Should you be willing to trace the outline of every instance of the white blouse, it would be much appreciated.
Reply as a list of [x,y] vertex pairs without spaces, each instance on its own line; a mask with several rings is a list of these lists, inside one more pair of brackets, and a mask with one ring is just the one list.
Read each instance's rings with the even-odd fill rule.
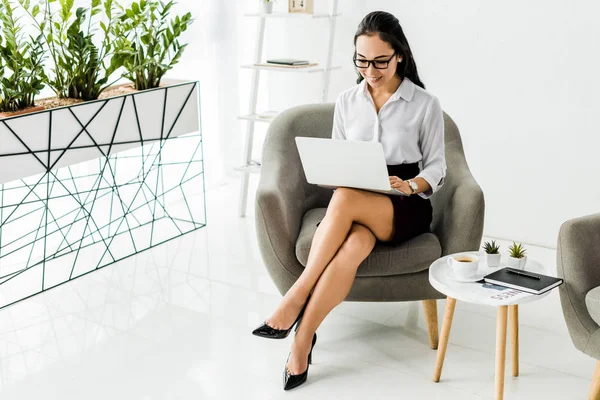
[[373,100],[364,80],[359,84],[341,93],[336,101],[332,137],[334,139],[370,141],[378,141],[382,144],[387,165],[392,165],[422,162],[422,169],[418,176],[426,180],[433,189],[418,194],[427,199],[442,186],[446,172],[443,113],[438,99],[405,77],[397,90],[381,108],[377,114]]

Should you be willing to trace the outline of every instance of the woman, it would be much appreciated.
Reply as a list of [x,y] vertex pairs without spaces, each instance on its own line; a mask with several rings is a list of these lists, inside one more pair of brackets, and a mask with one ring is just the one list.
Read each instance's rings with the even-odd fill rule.
[[[359,76],[356,86],[342,93],[336,101],[332,138],[337,139],[380,141],[383,146],[392,188],[397,189],[408,196],[394,196],[347,188],[339,188],[334,193],[324,218],[319,225],[313,239],[309,256],[305,270],[286,294],[275,312],[252,334],[269,338],[285,338],[296,325],[296,335],[285,367],[284,389],[289,390],[305,382],[318,327],[331,310],[345,299],[353,283],[358,268],[377,243],[396,245],[429,230],[432,218],[432,210],[429,197],[442,186],[446,170],[444,147],[444,128],[442,111],[438,99],[424,90],[409,45],[397,18],[387,12],[374,12],[367,15],[360,24],[354,38],[355,51],[354,60]],[[422,162],[423,170],[419,170],[418,161]]]

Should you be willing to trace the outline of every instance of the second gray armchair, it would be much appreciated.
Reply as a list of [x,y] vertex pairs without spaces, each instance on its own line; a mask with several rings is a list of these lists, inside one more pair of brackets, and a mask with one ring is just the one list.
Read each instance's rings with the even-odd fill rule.
[[[359,268],[352,288],[346,300],[355,301],[406,301],[423,300],[428,324],[431,348],[437,348],[437,322],[436,299],[444,297],[430,285],[428,279],[428,267],[441,256],[457,252],[477,250],[481,241],[484,217],[484,200],[482,191],[472,176],[466,162],[459,131],[449,116],[444,115],[447,174],[444,185],[432,198],[434,214],[430,233],[423,234],[395,247],[377,245],[371,254]],[[259,247],[268,272],[282,294],[286,292],[300,275],[308,258],[311,242],[319,221],[323,218],[333,191],[307,183],[299,157],[294,138],[300,136],[331,138],[334,106],[330,104],[301,106],[283,112],[271,124],[264,142],[261,175],[256,198],[256,225]]]
[[564,279],[564,284],[559,287],[560,298],[564,316],[572,341],[577,349],[597,360],[588,399],[593,400],[600,400],[600,213],[566,221],[560,228],[557,246],[557,268],[558,276]]

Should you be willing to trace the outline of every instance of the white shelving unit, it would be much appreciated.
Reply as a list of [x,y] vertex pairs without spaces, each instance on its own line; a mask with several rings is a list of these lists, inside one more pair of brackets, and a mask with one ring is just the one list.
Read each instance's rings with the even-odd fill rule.
[[[331,0],[331,12],[327,14],[279,13],[268,14],[264,13],[248,13],[244,16],[257,18],[257,33],[253,64],[247,65],[241,65],[241,68],[252,70],[251,90],[248,111],[246,115],[239,116],[238,119],[247,121],[245,140],[243,165],[234,169],[243,174],[240,190],[239,207],[239,216],[244,217],[246,213],[248,193],[249,174],[260,173],[260,161],[252,160],[252,152],[254,136],[254,126],[256,122],[270,123],[276,117],[276,113],[271,112],[266,115],[257,111],[257,105],[260,71],[274,71],[291,74],[318,74],[322,76],[321,102],[327,101],[331,71],[339,69],[339,66],[332,66],[332,60],[335,36],[336,20],[341,15],[337,13],[339,0]],[[262,63],[265,26],[266,20],[272,18],[287,18],[311,20],[316,19],[328,19],[328,41],[327,56],[324,65],[304,68],[288,68],[253,65]]]

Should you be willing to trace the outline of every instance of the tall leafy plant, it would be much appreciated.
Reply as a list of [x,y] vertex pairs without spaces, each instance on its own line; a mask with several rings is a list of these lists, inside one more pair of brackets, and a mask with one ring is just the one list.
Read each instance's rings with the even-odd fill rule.
[[45,50],[43,46],[43,39],[41,35],[35,38],[30,36],[28,40],[10,2],[6,0],[0,0],[0,7],[0,111],[7,112],[17,111],[34,106],[35,97],[44,87],[43,81],[45,77],[43,66],[45,55]]
[[119,38],[116,44],[116,54],[126,71],[123,76],[132,81],[136,89],[141,90],[158,87],[163,76],[178,63],[187,44],[180,44],[179,37],[187,29],[193,21],[191,13],[187,13],[182,16],[177,16],[168,21],[169,12],[175,3],[171,1],[166,2],[154,0],[141,0],[130,5],[119,18],[116,28]]
[[[52,88],[59,98],[74,98],[86,101],[97,99],[101,92],[110,85],[109,80],[111,76],[121,65],[118,58],[114,58],[114,44],[117,40],[115,25],[116,20],[114,16],[119,7],[114,0],[90,0],[90,8],[80,7],[74,11],[74,0],[45,0],[41,3],[44,9],[38,4],[31,6],[30,0],[18,0],[26,12],[30,14],[46,42],[54,65],[51,76],[47,80],[48,85]],[[93,39],[97,36],[101,37],[97,44]]]

